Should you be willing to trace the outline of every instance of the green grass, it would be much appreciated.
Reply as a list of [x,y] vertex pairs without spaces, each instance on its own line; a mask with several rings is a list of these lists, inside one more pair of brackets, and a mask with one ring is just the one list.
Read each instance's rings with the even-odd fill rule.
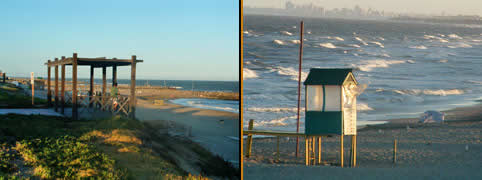
[[[0,108],[28,108],[32,107],[32,97],[25,94],[22,89],[16,87],[12,84],[0,83]],[[34,98],[36,99],[34,100],[36,105],[44,105],[47,103],[46,100],[38,98]]]

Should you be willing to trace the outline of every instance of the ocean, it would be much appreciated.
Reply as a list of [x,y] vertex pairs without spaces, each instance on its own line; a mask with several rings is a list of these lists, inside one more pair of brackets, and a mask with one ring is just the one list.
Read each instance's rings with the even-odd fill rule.
[[[358,114],[358,125],[375,123],[379,120],[418,117],[427,110],[446,110],[456,107],[474,104],[482,97],[482,30],[480,26],[442,24],[430,24],[388,21],[304,18],[305,25],[302,82],[306,77],[310,68],[353,68],[355,76],[359,83],[368,87],[358,98],[357,104]],[[243,88],[244,128],[247,128],[249,119],[254,119],[254,126],[258,129],[296,131],[296,125],[299,36],[299,25],[302,18],[252,15],[245,15],[244,20]],[[301,131],[304,132],[304,109],[301,109]],[[304,107],[304,90],[302,90],[302,107]]]
[[[239,92],[239,81],[207,81],[193,80],[195,81],[189,80],[147,80],[137,79],[136,82],[136,86],[142,86],[148,84],[152,86],[160,86],[177,87],[181,90],[207,91],[235,92]],[[127,79],[118,79],[118,84],[125,84],[129,85],[131,80]],[[98,79],[100,78],[94,80],[96,84],[102,84],[102,79]],[[78,79],[85,82],[89,82],[89,79]],[[112,82],[109,78],[106,82],[110,83]]]

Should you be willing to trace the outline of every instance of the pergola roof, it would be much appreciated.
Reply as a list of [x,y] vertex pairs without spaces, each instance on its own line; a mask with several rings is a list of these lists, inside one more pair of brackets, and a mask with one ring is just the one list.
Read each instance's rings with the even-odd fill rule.
[[304,85],[340,85],[344,84],[345,80],[351,76],[355,82],[356,83],[357,83],[352,73],[352,69],[348,68],[336,69],[328,69],[312,68],[309,73],[304,83]]
[[[104,57],[94,58],[79,58],[81,57],[77,58],[77,65],[85,65],[97,67],[102,67],[119,66],[127,66],[131,65],[132,61],[131,59],[115,59],[117,58],[108,59]],[[70,57],[62,60],[55,61],[51,61],[44,64],[50,66],[67,65],[72,65],[73,59],[74,58]],[[136,64],[137,63],[143,62],[143,60],[136,60]]]

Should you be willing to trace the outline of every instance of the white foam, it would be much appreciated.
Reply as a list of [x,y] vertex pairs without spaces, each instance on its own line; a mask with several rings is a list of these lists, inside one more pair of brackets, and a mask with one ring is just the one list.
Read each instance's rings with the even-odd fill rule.
[[369,111],[374,110],[374,109],[370,107],[365,103],[357,103],[357,111]]
[[360,46],[356,44],[350,44],[346,45],[348,46],[356,48],[360,48]]
[[333,39],[340,41],[344,41],[344,39],[340,37],[333,37]]
[[[247,111],[260,112],[284,112],[282,113],[291,112],[297,112],[297,107],[292,108],[284,107],[267,107],[263,108],[253,107],[251,108],[246,108]],[[300,112],[305,111],[305,108],[300,108]]]
[[410,48],[415,49],[423,49],[421,50],[429,49],[425,46],[421,45],[417,46],[410,46]]
[[368,45],[364,40],[358,37],[355,37],[356,40],[360,42],[364,45]]
[[443,59],[438,61],[440,63],[447,63],[449,61],[447,59]]
[[443,35],[439,35],[441,36],[441,37],[436,36],[430,35],[424,35],[424,39],[431,40],[438,40],[439,42],[448,43],[449,41],[443,38],[440,38],[442,37],[446,37]]
[[385,38],[381,37],[378,37],[379,40],[385,41]]
[[271,127],[282,126],[286,126],[290,124],[287,122],[286,121],[290,119],[296,119],[297,117],[297,115],[294,116],[282,117],[282,118],[270,120],[268,121],[262,121],[254,122],[253,126],[254,125],[256,127],[262,126],[265,127]]
[[307,31],[307,34],[311,34],[312,32],[311,31]]
[[365,60],[361,61],[361,64],[357,65],[351,65],[357,67],[358,69],[362,71],[369,72],[373,70],[375,68],[387,68],[391,65],[396,64],[410,63],[414,63],[414,61],[412,60],[391,60],[378,59],[374,60]]
[[273,43],[277,44],[278,45],[285,45],[285,44],[282,40],[278,40],[276,39],[272,41],[274,42]]
[[[277,67],[269,67],[266,69],[270,69],[271,72],[276,72],[281,75],[290,76],[292,77],[289,79],[293,80],[298,81],[299,72],[293,68],[291,67],[287,67],[289,68],[279,66]],[[303,82],[306,78],[308,74],[307,72],[303,72],[302,70],[301,75],[301,79]]]
[[320,43],[320,45],[319,43],[320,47],[329,48],[329,49],[333,49],[338,48],[336,46],[331,43]]
[[243,34],[250,34],[249,31],[243,31]]
[[440,89],[436,90],[424,89],[425,90],[415,89],[409,89],[407,90],[393,90],[393,92],[403,95],[422,95],[420,94],[429,95],[435,95],[442,96],[453,95],[457,95],[464,94],[464,91],[462,90],[457,89],[445,90]]
[[374,44],[375,44],[382,48],[384,48],[384,45],[382,43],[374,41],[370,42]]
[[456,34],[449,34],[448,37],[454,39],[461,39],[463,38],[459,36]]
[[281,31],[281,34],[285,35],[292,36],[293,34],[287,31]]
[[472,46],[468,44],[464,43],[458,43],[457,45],[451,46],[446,46],[449,48],[471,48]]
[[259,77],[258,76],[255,71],[251,70],[247,68],[243,68],[243,79],[255,78]]
[[289,41],[293,44],[300,44],[300,40],[291,40]]

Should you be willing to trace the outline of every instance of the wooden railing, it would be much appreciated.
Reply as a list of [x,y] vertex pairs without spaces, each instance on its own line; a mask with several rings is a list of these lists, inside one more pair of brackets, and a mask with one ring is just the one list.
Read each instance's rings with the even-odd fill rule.
[[[101,94],[97,93],[91,96],[87,95],[78,95],[77,98],[78,98],[77,102],[81,112],[92,110],[108,111],[114,114],[126,115],[127,117],[131,111],[129,104],[130,99],[128,96],[118,95],[116,99],[109,95],[102,96]],[[72,95],[67,93],[65,95],[65,104],[72,104]],[[118,103],[115,107],[114,101]]]

